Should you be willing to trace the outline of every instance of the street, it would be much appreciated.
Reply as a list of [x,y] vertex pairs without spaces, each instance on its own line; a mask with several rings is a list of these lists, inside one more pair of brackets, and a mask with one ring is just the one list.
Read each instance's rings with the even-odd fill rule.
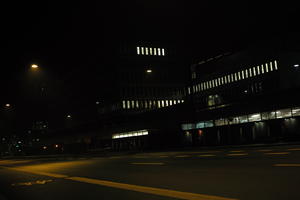
[[284,145],[280,146],[252,147],[231,148],[210,150],[173,152],[141,153],[133,155],[113,156],[109,157],[75,158],[60,160],[34,159],[0,160],[0,199],[50,199],[62,200],[69,199],[99,199],[111,200],[115,199],[142,200],[148,199],[155,200],[181,199],[192,200],[231,200],[235,199],[252,200],[300,199],[298,188],[300,184],[300,145]]

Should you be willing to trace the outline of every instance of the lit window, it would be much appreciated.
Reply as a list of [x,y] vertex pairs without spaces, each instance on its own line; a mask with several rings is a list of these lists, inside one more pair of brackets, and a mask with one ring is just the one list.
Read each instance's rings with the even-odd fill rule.
[[222,76],[221,79],[221,84],[224,84],[224,80]]
[[189,86],[188,89],[188,94],[191,94],[191,90]]
[[224,76],[224,83],[227,84],[227,76]]
[[137,54],[140,55],[140,47],[137,47]]
[[238,80],[241,80],[241,75],[239,71],[238,74]]
[[215,86],[215,82],[216,81],[212,80],[212,85],[213,89]]
[[237,81],[237,73],[234,74],[235,79],[233,80]]
[[231,74],[231,82],[234,82],[234,74]]
[[254,66],[253,69],[253,76],[256,76],[256,70]]
[[292,115],[295,116],[300,116],[300,108],[298,107],[296,107],[292,109]]
[[157,55],[157,51],[156,48],[153,48],[153,55]]
[[173,104],[172,100],[169,100],[169,105],[172,106]]
[[148,47],[145,47],[145,54],[148,55]]
[[130,101],[127,101],[127,108],[130,109]]
[[165,50],[166,49],[162,48],[162,55],[165,56]]
[[151,46],[149,49],[150,53],[150,55],[154,55],[153,54]]
[[145,107],[147,110],[148,106],[148,103],[146,99],[144,103],[145,103]]
[[181,103],[184,103],[184,100],[181,100]]
[[256,113],[254,114],[248,115],[248,118],[249,122],[260,121],[261,121],[261,114],[260,113]]
[[176,100],[174,100],[173,103],[174,105],[177,104]]
[[248,70],[246,68],[245,73],[245,78],[248,78]]
[[158,48],[158,53],[159,57],[161,54],[161,50],[162,49]]
[[161,103],[159,99],[157,102],[158,108],[162,107],[161,106]]
[[206,85],[207,89],[209,89],[209,82],[207,80]]
[[182,102],[179,100],[176,102],[179,104]]
[[255,67],[257,68],[257,75],[260,75],[260,67],[259,66]]
[[261,65],[261,73],[264,74],[264,65]]
[[166,107],[167,106],[169,106],[169,103],[167,99],[165,102]]
[[274,66],[275,70],[278,70],[278,67],[276,59],[274,62]]
[[165,107],[164,100],[162,100],[161,103],[162,107]]
[[144,47],[141,47],[141,54],[144,55]]
[[136,101],[136,108],[139,108],[139,103],[140,102]]
[[134,101],[131,101],[131,107],[134,108],[135,106]]
[[273,66],[271,61],[270,64],[270,71],[273,71]]
[[230,75],[227,75],[228,83],[230,83],[231,82]]
[[203,83],[200,84],[201,90],[204,90],[203,85]]
[[149,108],[152,108],[152,101],[150,99],[149,104]]
[[246,78],[245,77],[244,70],[242,70],[242,79]]
[[276,111],[276,118],[285,118],[293,116],[292,115],[291,109],[284,109]]
[[266,72],[267,74],[269,71],[268,63],[265,64]]
[[209,88],[212,88],[212,81],[209,81]]
[[122,102],[123,106],[122,104],[123,109],[126,109],[126,101],[123,100]]
[[214,80],[214,81],[217,88],[218,84],[217,79]]
[[201,91],[200,84],[200,83],[196,86],[198,86],[198,90]]
[[250,67],[249,72],[249,77],[252,77],[252,69]]

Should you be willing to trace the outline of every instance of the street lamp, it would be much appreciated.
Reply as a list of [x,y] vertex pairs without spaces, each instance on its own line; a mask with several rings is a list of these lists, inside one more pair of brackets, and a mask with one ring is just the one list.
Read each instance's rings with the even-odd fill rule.
[[35,64],[32,64],[31,67],[32,69],[36,69],[40,67],[39,66]]
[[151,69],[147,69],[146,72],[147,73],[152,73],[152,70]]
[[67,118],[70,119],[71,117],[71,115],[67,115]]
[[8,104],[5,104],[6,109],[7,108],[11,107],[11,104],[7,103]]

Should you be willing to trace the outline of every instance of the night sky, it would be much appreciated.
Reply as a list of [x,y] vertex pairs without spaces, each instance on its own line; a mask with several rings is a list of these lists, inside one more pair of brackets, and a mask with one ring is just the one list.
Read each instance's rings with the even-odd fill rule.
[[[1,94],[0,104],[9,102],[18,105],[21,111],[30,100],[30,88],[34,87],[33,79],[28,70],[29,65],[36,62],[43,70],[44,83],[51,80],[52,88],[52,96],[53,104],[58,103],[62,105],[70,102],[74,95],[68,93],[70,87],[78,87],[77,93],[94,103],[99,97],[102,85],[95,85],[94,78],[94,72],[100,69],[104,70],[109,67],[110,59],[120,43],[134,41],[163,41],[174,45],[190,54],[192,60],[198,60],[230,51],[237,51],[246,47],[253,42],[275,36],[284,36],[289,32],[298,31],[299,6],[289,4],[280,4],[274,1],[269,4],[253,3],[253,1],[187,1],[171,0],[116,1],[107,3],[101,1],[93,2],[89,1],[76,2],[44,1],[32,1],[1,3],[0,10],[0,22],[1,80],[0,84]],[[80,76],[73,76],[74,72],[80,72]],[[62,112],[68,112],[67,106]],[[61,88],[59,92],[54,88]]]

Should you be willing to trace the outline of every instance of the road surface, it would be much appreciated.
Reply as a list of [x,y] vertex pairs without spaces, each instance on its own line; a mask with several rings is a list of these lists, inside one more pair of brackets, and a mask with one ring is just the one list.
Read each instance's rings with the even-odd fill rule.
[[129,200],[168,200],[175,199],[198,200],[265,200],[300,199],[300,145],[281,146],[221,149],[202,151],[143,153],[133,155],[105,157],[82,158],[59,160],[36,159],[0,160],[0,200],[4,199],[57,200],[79,199],[118,200],[122,199]]

